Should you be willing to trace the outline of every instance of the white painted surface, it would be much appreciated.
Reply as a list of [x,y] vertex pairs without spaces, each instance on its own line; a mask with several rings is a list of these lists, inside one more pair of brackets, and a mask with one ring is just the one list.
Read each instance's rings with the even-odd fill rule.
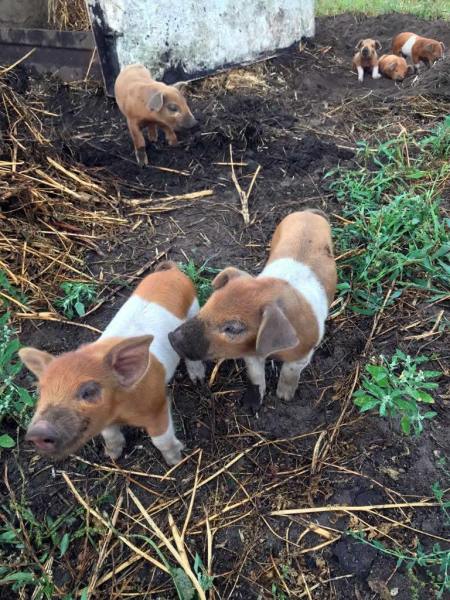
[[204,0],[184,0],[175,3],[164,0],[87,0],[92,20],[98,20],[98,11],[102,12],[110,33],[116,37],[116,47],[120,67],[133,63],[141,63],[148,67],[155,78],[160,79],[169,68],[181,67],[186,74],[194,75],[206,71],[218,69],[230,64],[253,61],[278,49],[285,48],[306,36],[314,36],[314,0]]
[[268,264],[257,277],[271,277],[281,279],[287,282],[294,287],[297,291],[310,305],[317,320],[319,331],[319,335],[318,344],[321,340],[324,333],[324,327],[325,321],[328,315],[328,302],[325,290],[317,277],[310,267],[302,263],[291,258],[281,258]]

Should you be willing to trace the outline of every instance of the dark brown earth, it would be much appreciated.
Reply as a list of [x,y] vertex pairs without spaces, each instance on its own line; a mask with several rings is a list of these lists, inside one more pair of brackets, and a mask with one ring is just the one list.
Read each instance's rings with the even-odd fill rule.
[[[171,259],[183,261],[187,258],[217,269],[231,264],[257,274],[266,258],[268,241],[277,222],[289,212],[309,206],[327,210],[337,226],[340,206],[323,177],[333,166],[352,166],[357,141],[364,140],[373,145],[402,131],[431,127],[439,120],[428,107],[442,105],[442,118],[450,99],[450,58],[399,85],[387,80],[358,82],[350,67],[353,49],[360,37],[377,37],[386,49],[394,33],[406,29],[450,43],[448,22],[428,22],[402,15],[366,18],[345,15],[317,20],[316,40],[256,67],[191,84],[187,93],[194,113],[200,122],[199,130],[171,149],[162,141],[147,145],[151,166],[144,170],[136,166],[126,126],[114,102],[94,88],[70,87],[53,80],[37,81],[20,74],[10,78],[19,93],[42,91],[47,109],[60,116],[44,120],[46,134],[51,137],[54,155],[82,165],[122,198],[116,209],[139,227],[125,229],[101,245],[105,256],[87,255],[86,270],[108,282],[132,275],[145,263],[163,252]],[[277,571],[289,566],[290,597],[305,597],[304,575],[313,599],[383,598],[375,591],[385,584],[401,600],[433,598],[425,571],[417,570],[415,580],[393,560],[345,535],[346,529],[355,525],[347,516],[336,519],[336,513],[308,514],[293,520],[268,515],[272,510],[330,504],[365,505],[415,501],[432,496],[431,485],[443,477],[437,462],[448,452],[448,419],[443,402],[436,405],[438,416],[419,439],[400,436],[397,425],[368,415],[361,419],[348,400],[358,364],[365,361],[364,350],[373,326],[372,319],[344,314],[328,321],[326,339],[303,375],[295,399],[288,403],[275,400],[276,365],[267,365],[269,395],[258,419],[239,403],[246,383],[240,362],[224,362],[210,387],[195,390],[182,367],[173,382],[174,410],[178,430],[190,449],[202,449],[202,478],[213,474],[240,452],[263,440],[262,444],[197,491],[191,524],[186,546],[206,559],[204,515],[222,514],[213,522],[213,569],[218,598],[247,600],[272,597],[274,583],[283,592]],[[126,497],[127,484],[146,506],[175,498],[172,513],[181,528],[188,505],[178,496],[192,488],[198,454],[175,472],[176,480],[163,482],[120,472],[107,473],[73,458],[52,468],[22,443],[16,454],[3,455],[9,485],[28,500],[36,518],[55,517],[76,504],[59,471],[65,469],[83,497],[111,515],[118,494],[125,494],[125,513],[136,514],[135,506]],[[369,347],[370,355],[390,354],[398,347],[411,354],[448,352],[440,338],[409,340],[407,335],[423,333],[426,329],[403,329],[425,311],[435,315],[441,307],[422,308],[407,296],[394,307]],[[175,598],[168,581],[141,560],[99,587],[97,598],[143,597]],[[65,560],[54,560],[55,583],[65,592],[75,594],[88,584],[98,552],[82,540],[73,540]],[[95,339],[93,333],[81,328],[38,322],[24,325],[21,341],[56,353]],[[123,469],[162,474],[166,469],[144,432],[129,430],[125,456],[118,462]],[[385,515],[421,531],[420,542],[427,550],[437,541],[433,536],[448,537],[440,511],[406,509]],[[128,199],[177,195],[210,188],[214,195],[194,200],[170,212],[153,214],[127,204]],[[250,225],[244,226],[229,165],[231,145],[234,160],[246,164],[235,168],[242,187],[246,190],[257,167],[262,166],[249,200]],[[379,528],[404,547],[415,549],[415,531],[404,528],[388,528],[383,518],[357,513],[367,523]],[[102,329],[126,298],[125,289],[84,321]],[[310,468],[320,431],[329,439],[341,414],[343,423],[328,454],[315,471]],[[313,522],[345,533],[336,542],[311,551],[329,539],[312,532],[299,536]],[[98,438],[79,453],[84,460],[109,466]],[[101,576],[133,555],[118,543],[106,560]],[[139,531],[121,514],[117,526],[129,535]],[[41,147],[31,144],[28,151],[35,161],[41,160]],[[7,588],[0,588],[0,598],[12,598]],[[182,171],[187,175],[158,170],[157,166]],[[164,511],[157,517],[168,532]]]

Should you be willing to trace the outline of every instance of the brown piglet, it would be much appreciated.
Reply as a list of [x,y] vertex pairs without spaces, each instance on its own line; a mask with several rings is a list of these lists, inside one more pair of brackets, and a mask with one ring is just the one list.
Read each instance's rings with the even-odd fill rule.
[[382,76],[379,74],[378,63],[378,59],[377,50],[381,49],[380,41],[368,38],[369,39],[361,39],[355,47],[355,52],[352,63],[353,70],[358,72],[358,81],[363,82],[365,72],[371,72],[373,79],[378,79]]
[[[144,427],[168,464],[176,464],[181,458],[182,443],[176,437],[166,388],[176,369],[180,358],[168,342],[168,333],[198,312],[199,307],[193,284],[173,263],[162,263],[156,271],[144,278],[107,327],[98,340],[56,357],[46,352],[30,347],[21,349],[19,353],[21,359],[39,380],[39,397],[35,414],[27,430],[26,439],[34,444],[40,453],[54,459],[61,459],[76,451],[100,432],[105,442],[107,455],[114,460],[121,455],[125,441],[119,426]],[[204,379],[203,363],[186,361],[189,377],[194,381]]]
[[157,141],[159,127],[164,133],[169,145],[175,145],[178,140],[175,132],[191,129],[195,126],[197,122],[180,90],[181,86],[169,85],[153,80],[147,68],[139,64],[126,66],[119,74],[115,83],[115,98],[120,110],[126,119],[133,142],[137,161],[140,166],[148,165],[148,160],[145,148],[145,139],[141,130],[147,129],[150,141]]
[[403,81],[408,76],[414,73],[414,69],[410,64],[409,66],[403,57],[390,54],[388,55],[382,55],[379,60],[379,70],[384,77],[397,81]]
[[396,55],[401,55],[406,58],[410,58],[413,64],[415,69],[418,69],[421,62],[425,63],[426,65],[430,66],[436,61],[443,58],[445,48],[443,42],[419,36],[411,32],[402,32],[393,39],[392,46],[392,52]]
[[234,267],[228,267],[216,276],[213,282],[214,291],[197,316],[187,321],[169,335],[171,343],[180,356],[193,360],[227,358],[244,358],[249,378],[254,388],[249,396],[258,394],[258,407],[264,397],[265,389],[265,360],[274,358],[283,362],[277,389],[277,397],[288,400],[294,396],[301,372],[309,363],[324,334],[325,322],[336,288],[336,268],[333,253],[330,224],[324,214],[312,209],[290,214],[281,221],[274,232],[268,262],[257,278]]

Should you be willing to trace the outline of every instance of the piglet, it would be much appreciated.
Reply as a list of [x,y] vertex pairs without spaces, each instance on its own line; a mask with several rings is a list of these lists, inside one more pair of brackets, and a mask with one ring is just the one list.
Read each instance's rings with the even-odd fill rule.
[[380,41],[368,38],[369,39],[361,39],[355,47],[355,52],[352,63],[353,70],[357,71],[358,75],[358,81],[363,82],[365,71],[371,72],[373,79],[378,79],[382,76],[379,74],[377,50],[381,49]]
[[278,382],[277,397],[288,401],[294,396],[302,370],[308,365],[324,334],[325,323],[336,289],[336,270],[329,222],[322,212],[312,209],[292,213],[284,218],[277,227],[272,238],[269,259],[261,273],[256,277],[233,267],[226,268],[213,279],[213,293],[197,315],[169,334],[170,343],[182,357],[192,360],[228,358],[244,358],[251,383],[259,392],[259,404],[263,399],[266,390],[265,371],[265,359],[277,359],[283,362]]
[[[107,456],[116,460],[121,454],[126,441],[120,429],[121,424],[137,427],[144,427],[168,464],[173,465],[180,461],[183,444],[175,435],[166,387],[174,373],[180,359],[169,343],[168,333],[198,313],[199,307],[193,284],[172,262],[161,263],[155,272],[144,278],[107,327],[98,340],[56,357],[46,352],[30,347],[19,350],[20,358],[39,380],[39,398],[35,414],[27,431],[26,439],[34,444],[41,453],[53,459],[61,459],[76,451],[100,432],[105,440]],[[204,379],[204,365],[197,361],[185,361],[191,381]]]
[[379,60],[379,68],[382,75],[387,78],[397,81],[403,81],[408,76],[414,74],[414,69],[410,64],[409,66],[403,57],[390,54],[388,55],[382,55]]
[[412,60],[415,69],[417,70],[421,62],[430,66],[436,61],[443,58],[445,48],[443,42],[428,38],[422,37],[411,32],[404,32],[399,34],[393,39],[392,46],[392,52],[396,55],[401,55]]
[[150,141],[157,141],[159,127],[164,133],[169,145],[175,145],[177,141],[176,132],[193,128],[197,122],[190,110],[187,103],[180,90],[176,85],[169,85],[153,80],[147,68],[139,64],[135,64],[125,67],[119,74],[115,83],[115,98],[121,112],[126,117],[128,126],[133,142],[137,161],[140,166],[148,165],[148,160],[145,148],[145,141],[142,131],[146,127]]

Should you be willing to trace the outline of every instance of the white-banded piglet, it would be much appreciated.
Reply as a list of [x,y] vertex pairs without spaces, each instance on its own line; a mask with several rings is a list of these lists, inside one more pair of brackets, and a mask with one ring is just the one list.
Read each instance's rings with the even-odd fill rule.
[[256,278],[234,267],[225,268],[213,281],[214,292],[198,314],[169,335],[172,345],[182,357],[194,360],[225,358],[244,358],[251,383],[258,389],[259,404],[265,395],[265,361],[268,357],[278,359],[283,363],[277,389],[277,397],[288,400],[294,396],[302,370],[309,364],[315,349],[321,342],[329,309],[335,293],[337,277],[329,222],[321,211],[305,210],[290,214],[281,221],[274,232],[268,261],[262,272]]
[[[39,380],[39,398],[35,414],[26,434],[26,439],[34,444],[41,453],[55,459],[61,459],[76,451],[100,432],[105,441],[107,455],[114,460],[121,455],[125,441],[119,425],[144,427],[168,464],[180,462],[183,445],[175,436],[167,390],[167,385],[174,373],[180,359],[169,343],[168,334],[187,319],[196,315],[199,307],[193,283],[172,262],[165,262],[143,280],[115,316],[98,340],[56,357],[35,348],[20,349],[20,358]],[[194,381],[204,379],[204,365],[200,362],[186,360],[189,377]]]

